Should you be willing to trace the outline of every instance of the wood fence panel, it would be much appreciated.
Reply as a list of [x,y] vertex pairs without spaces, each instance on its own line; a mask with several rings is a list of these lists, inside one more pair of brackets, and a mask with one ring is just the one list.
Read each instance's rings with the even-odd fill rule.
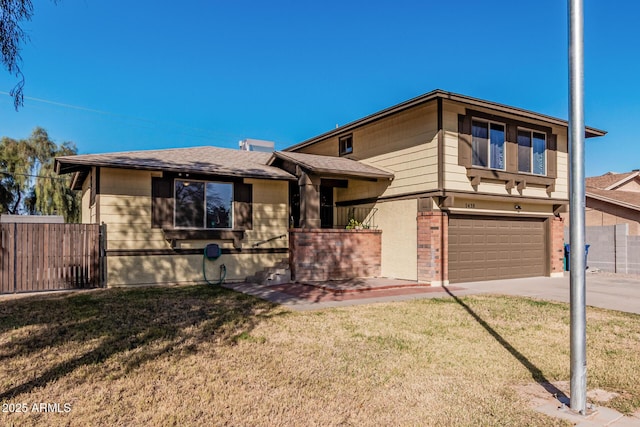
[[101,262],[99,258],[104,251],[98,246],[105,240],[100,238],[100,226],[96,224],[56,224],[4,223],[0,225],[1,240],[0,253],[0,294],[11,293],[101,287],[100,267]]

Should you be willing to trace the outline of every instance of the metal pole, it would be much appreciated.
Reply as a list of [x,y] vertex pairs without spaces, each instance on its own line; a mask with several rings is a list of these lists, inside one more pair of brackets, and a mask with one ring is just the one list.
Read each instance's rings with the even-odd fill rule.
[[583,5],[583,0],[569,0],[569,80],[570,96],[569,119],[570,191],[570,357],[571,361],[570,376],[570,405],[571,409],[584,415],[586,411],[586,283],[585,272],[586,268],[585,247],[585,189],[584,156],[584,96]]

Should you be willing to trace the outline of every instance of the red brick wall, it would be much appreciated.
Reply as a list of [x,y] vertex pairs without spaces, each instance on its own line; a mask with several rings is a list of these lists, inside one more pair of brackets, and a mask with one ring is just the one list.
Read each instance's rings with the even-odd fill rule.
[[550,218],[550,242],[551,240],[550,264],[551,276],[555,273],[562,273],[564,268],[563,262],[564,254],[564,222],[563,218],[557,217]]
[[289,249],[292,278],[297,281],[318,281],[346,279],[360,277],[379,277],[381,273],[381,230],[314,229],[310,230],[292,229],[289,232]]
[[419,212],[417,218],[417,224],[418,234],[417,243],[418,281],[441,285],[448,283],[448,217],[446,213],[442,212]]

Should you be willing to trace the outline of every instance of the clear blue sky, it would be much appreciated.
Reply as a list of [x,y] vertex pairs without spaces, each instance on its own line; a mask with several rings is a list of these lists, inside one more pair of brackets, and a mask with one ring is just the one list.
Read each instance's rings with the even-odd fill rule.
[[[568,115],[567,2],[560,0],[515,1],[299,1],[237,1],[62,0],[56,5],[46,0],[35,0],[35,18],[24,25],[32,41],[23,47],[23,70],[26,77],[25,106],[15,113],[10,96],[0,94],[0,136],[27,137],[35,126],[44,127],[56,142],[75,141],[80,153],[88,153],[208,145],[236,148],[238,140],[249,138],[274,140],[278,150],[382,109],[437,88],[502,103],[566,119]],[[635,127],[640,121],[640,2],[628,0],[607,1],[585,0],[585,116],[587,125],[609,131],[607,136],[586,141],[586,175],[640,168],[640,148]],[[9,92],[17,80],[2,69],[0,73],[0,92]]]

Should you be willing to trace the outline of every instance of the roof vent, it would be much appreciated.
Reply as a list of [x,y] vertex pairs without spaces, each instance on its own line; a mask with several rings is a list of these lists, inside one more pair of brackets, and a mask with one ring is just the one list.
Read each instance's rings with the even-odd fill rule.
[[273,141],[269,141],[253,139],[245,139],[240,141],[239,142],[239,146],[240,150],[248,151],[271,152],[275,151],[275,144]]

